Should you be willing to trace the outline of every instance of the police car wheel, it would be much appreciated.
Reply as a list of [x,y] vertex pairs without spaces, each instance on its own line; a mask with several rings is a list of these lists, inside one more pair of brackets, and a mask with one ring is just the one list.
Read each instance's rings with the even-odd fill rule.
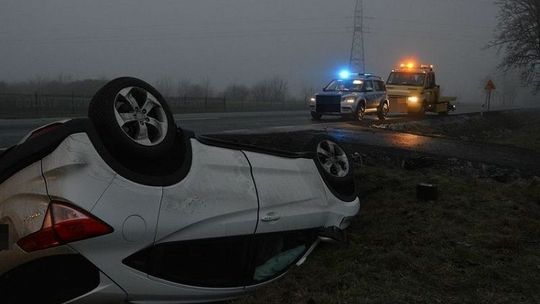
[[381,120],[385,120],[388,114],[389,110],[389,106],[387,102],[384,102],[381,107],[377,114],[380,121]]
[[358,106],[357,110],[355,114],[356,119],[361,121],[362,120],[364,119],[366,108],[364,103],[360,103]]

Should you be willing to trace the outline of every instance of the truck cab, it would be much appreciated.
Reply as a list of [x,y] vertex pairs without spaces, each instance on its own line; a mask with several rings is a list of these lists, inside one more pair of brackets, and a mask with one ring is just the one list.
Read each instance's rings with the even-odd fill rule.
[[449,111],[455,109],[451,102],[456,98],[448,97],[440,97],[440,87],[437,83],[433,65],[422,65],[418,66],[410,64],[402,64],[399,68],[392,70],[387,81],[387,88],[390,101],[390,107],[397,112],[405,112],[411,115],[422,115],[426,112],[431,112],[446,115]]

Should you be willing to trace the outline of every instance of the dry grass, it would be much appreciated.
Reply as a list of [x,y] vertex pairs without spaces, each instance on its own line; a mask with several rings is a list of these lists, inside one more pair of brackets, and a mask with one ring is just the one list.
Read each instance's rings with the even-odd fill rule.
[[[232,304],[273,303],[341,304],[352,303],[539,303],[540,296],[540,179],[536,177],[524,177],[514,176],[501,182],[485,176],[478,167],[454,162],[436,162],[430,166],[414,170],[404,170],[400,164],[405,152],[395,153],[363,146],[350,144],[344,146],[351,151],[360,151],[363,155],[363,166],[354,172],[362,207],[359,215],[348,230],[348,244],[322,244],[301,267],[294,268],[282,279]],[[311,137],[306,133],[235,137],[237,141],[264,146],[301,150]],[[424,182],[437,184],[440,191],[439,200],[431,202],[416,200],[416,184]]]
[[[262,303],[500,303],[536,303],[540,300],[540,183],[537,178],[523,179],[519,178],[505,184],[489,179],[478,178],[473,174],[438,167],[409,171],[397,167],[367,164],[357,172],[362,205],[361,212],[350,228],[348,244],[322,244],[302,267],[293,269],[284,279],[233,303],[239,304]],[[414,187],[421,182],[437,183],[441,191],[440,200],[433,202],[417,201]]]

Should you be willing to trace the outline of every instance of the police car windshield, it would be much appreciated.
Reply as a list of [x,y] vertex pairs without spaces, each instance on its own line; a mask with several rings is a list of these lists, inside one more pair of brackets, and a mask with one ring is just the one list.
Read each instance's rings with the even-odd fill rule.
[[414,73],[396,72],[392,72],[389,77],[388,81],[387,82],[388,85],[397,85],[418,86],[424,86],[424,84],[426,76],[424,73]]
[[364,82],[365,81],[357,79],[353,79],[347,80],[338,79],[333,81],[325,88],[325,91],[350,91],[359,92],[363,90]]

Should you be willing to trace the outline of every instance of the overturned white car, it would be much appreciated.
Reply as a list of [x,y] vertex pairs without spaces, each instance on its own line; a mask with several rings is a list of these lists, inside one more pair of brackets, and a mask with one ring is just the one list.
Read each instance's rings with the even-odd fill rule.
[[95,95],[90,105],[89,119],[76,119],[51,124],[35,130],[18,144],[0,155],[0,232],[0,244],[5,244],[0,250],[0,303],[183,303],[206,302],[235,298],[280,277],[293,265],[302,263],[321,239],[339,239],[359,209],[359,201],[355,193],[351,161],[344,150],[328,137],[314,140],[309,152],[296,153],[246,146],[195,135],[176,127],[171,112],[160,93],[143,81],[132,78],[120,78],[110,82]]

